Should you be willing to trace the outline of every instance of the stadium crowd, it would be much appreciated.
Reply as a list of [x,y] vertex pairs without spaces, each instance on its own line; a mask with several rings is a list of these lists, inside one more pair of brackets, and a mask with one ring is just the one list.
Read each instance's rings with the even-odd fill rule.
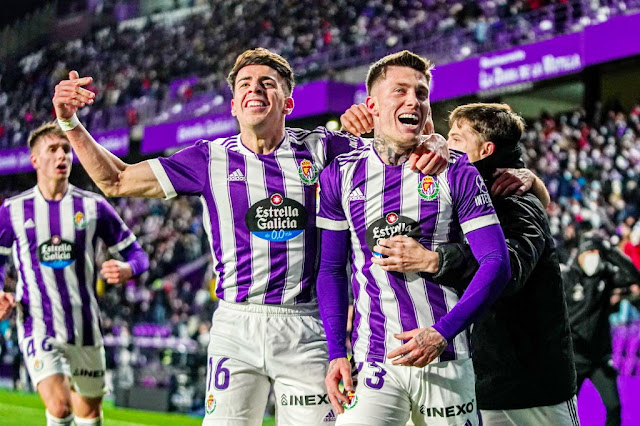
[[[80,39],[50,44],[16,61],[3,61],[0,66],[0,148],[22,147],[29,132],[39,123],[51,119],[50,89],[72,69],[77,69],[83,75],[92,75],[96,81],[88,88],[97,94],[92,109],[82,110],[80,118],[93,132],[153,121],[176,119],[175,113],[183,111],[183,106],[201,100],[201,114],[223,103],[229,94],[224,85],[224,78],[238,52],[252,46],[264,46],[288,58],[298,73],[298,81],[332,75],[337,70],[367,63],[368,55],[377,54],[376,47],[399,49],[419,42],[439,64],[488,50],[497,45],[507,47],[579,28],[591,22],[600,21],[634,6],[635,1],[628,1],[629,5],[609,1],[509,0],[457,1],[429,0],[311,1],[272,2],[256,0],[240,3],[229,1],[213,2],[207,12],[194,14],[170,25],[149,20],[144,26],[124,25],[101,28]],[[257,26],[259,31],[239,31]],[[198,114],[197,107],[184,112]]]

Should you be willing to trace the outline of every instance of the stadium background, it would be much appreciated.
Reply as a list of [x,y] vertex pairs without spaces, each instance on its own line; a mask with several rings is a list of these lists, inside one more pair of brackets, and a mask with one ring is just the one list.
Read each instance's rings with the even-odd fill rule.
[[[640,246],[634,246],[633,229],[640,212],[640,32],[640,0],[336,0],[216,0],[74,0],[57,2],[27,1],[12,5],[0,17],[0,200],[36,184],[25,146],[27,133],[43,121],[54,118],[51,100],[54,85],[72,69],[95,78],[96,105],[82,110],[80,118],[101,143],[130,162],[167,154],[202,138],[209,139],[236,133],[237,125],[229,113],[230,92],[225,86],[225,76],[239,52],[260,45],[286,56],[296,71],[295,110],[287,124],[292,127],[338,126],[337,118],[349,105],[365,100],[364,77],[369,63],[385,54],[407,48],[430,58],[436,65],[431,99],[437,132],[447,134],[447,112],[460,104],[478,100],[507,102],[528,121],[524,141],[526,162],[546,183],[553,200],[548,210],[554,235],[566,262],[582,228],[599,228],[640,265]],[[171,200],[110,199],[149,254],[152,268],[141,278],[118,287],[98,283],[112,387],[109,406],[182,412],[197,417],[203,408],[204,359],[211,314],[215,308],[208,250],[197,199],[181,198]],[[640,329],[634,296],[622,296],[613,308],[614,361],[619,371],[624,425],[640,422]],[[32,420],[27,407],[38,407],[37,400],[22,392],[30,390],[19,360],[13,319],[0,323],[0,386],[18,391],[0,391],[0,424],[40,424],[43,412],[35,409]],[[604,409],[592,386],[586,385],[579,396],[579,413],[583,426],[604,424]],[[74,166],[71,183],[96,190],[79,165]],[[141,412],[126,420],[128,424],[160,424],[159,417]],[[106,424],[116,424],[122,409],[108,408]],[[16,275],[8,273],[9,289]],[[176,417],[166,417],[164,422],[179,422]]]

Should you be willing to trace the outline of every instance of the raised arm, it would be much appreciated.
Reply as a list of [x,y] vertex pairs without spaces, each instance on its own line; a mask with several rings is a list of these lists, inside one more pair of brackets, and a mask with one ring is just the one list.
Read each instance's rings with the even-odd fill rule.
[[509,169],[497,169],[493,176],[496,177],[491,189],[491,195],[497,197],[505,197],[511,195],[521,195],[529,191],[538,198],[545,209],[551,201],[548,191],[543,181],[529,169],[524,168],[516,169],[511,168]]
[[77,71],[70,71],[68,80],[61,81],[55,88],[53,103],[60,125],[66,134],[81,163],[91,178],[102,191],[108,196],[123,196],[157,198],[161,198],[165,196],[161,186],[147,161],[131,165],[124,162],[97,143],[88,131],[78,120],[76,114],[79,108],[93,104],[95,94],[83,87],[89,84],[93,81],[91,77],[79,78]]

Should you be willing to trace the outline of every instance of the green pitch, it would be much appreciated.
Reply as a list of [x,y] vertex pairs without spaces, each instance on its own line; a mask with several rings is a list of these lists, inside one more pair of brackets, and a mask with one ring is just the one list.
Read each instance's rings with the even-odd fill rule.
[[[42,426],[44,422],[44,407],[38,395],[34,393],[28,393],[16,392],[0,389],[0,425],[5,426]],[[114,407],[112,403],[107,401],[104,407],[104,426],[166,425],[179,426],[192,426],[201,425],[201,419],[177,414],[151,412]],[[273,418],[266,418],[262,425],[267,426],[275,426]]]

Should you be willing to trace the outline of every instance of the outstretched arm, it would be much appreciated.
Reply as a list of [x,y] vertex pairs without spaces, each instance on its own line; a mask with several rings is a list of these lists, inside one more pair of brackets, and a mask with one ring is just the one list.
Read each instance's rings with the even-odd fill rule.
[[543,181],[530,170],[525,168],[518,169],[497,169],[493,176],[497,178],[491,187],[491,196],[505,197],[511,195],[521,195],[528,191],[538,198],[545,209],[551,201],[548,191]]
[[76,114],[78,109],[92,104],[94,99],[95,95],[84,87],[93,81],[91,77],[79,78],[77,71],[70,71],[68,80],[61,81],[55,88],[53,103],[60,125],[65,132],[81,163],[91,178],[102,191],[108,196],[131,196],[155,198],[160,198],[166,195],[147,161],[131,165],[125,163],[96,142],[92,136],[78,120]]

